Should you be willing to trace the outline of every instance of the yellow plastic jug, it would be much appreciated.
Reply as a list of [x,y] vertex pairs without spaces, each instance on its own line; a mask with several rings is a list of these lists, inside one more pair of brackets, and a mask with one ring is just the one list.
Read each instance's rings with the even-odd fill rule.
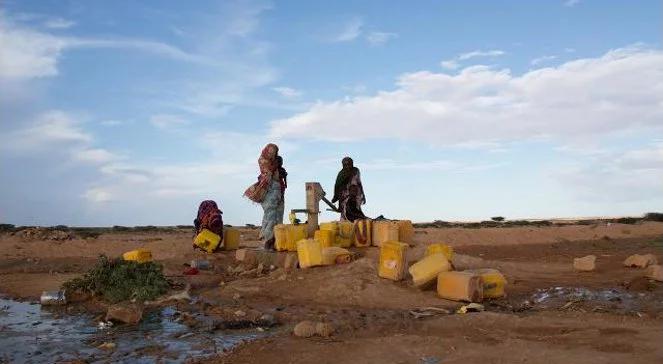
[[414,233],[414,228],[410,220],[399,220],[398,222],[399,236],[398,240],[404,243],[409,244],[413,243]]
[[321,244],[322,248],[330,247],[335,245],[335,235],[333,231],[329,230],[316,230],[314,233],[314,239],[319,241]]
[[299,264],[301,268],[307,268],[322,265],[323,261],[322,254],[322,248],[320,242],[313,239],[303,239],[297,242],[297,252],[298,256]]
[[349,250],[340,247],[336,247],[332,246],[333,247],[322,247],[322,265],[332,265],[340,263],[349,262],[351,259],[351,254]]
[[390,241],[399,241],[399,232],[398,223],[394,221],[382,220],[377,221],[373,221],[372,226],[372,244],[376,246],[380,246],[383,242]]
[[297,225],[283,224],[279,224],[274,227],[275,247],[277,251],[297,251],[297,247],[296,245],[298,241],[307,238],[307,225],[303,224]]
[[437,292],[439,297],[451,300],[473,302],[481,302],[483,299],[483,283],[481,278],[482,277],[474,273],[465,271],[462,272],[452,271],[442,272],[438,275],[437,282]]
[[372,220],[368,219],[363,219],[361,220],[356,220],[354,223],[354,235],[355,233],[354,245],[357,247],[369,247],[372,243]]
[[240,236],[240,230],[233,228],[224,228],[224,235],[223,244],[224,250],[236,250],[239,248]]
[[407,265],[407,260],[406,256],[408,245],[397,241],[386,241],[381,244],[379,260],[378,273],[379,277],[390,279],[398,282],[404,278]]
[[418,262],[409,267],[409,272],[412,277],[414,285],[421,288],[425,287],[436,280],[439,273],[452,270],[451,264],[443,253],[437,253],[425,257]]
[[430,245],[426,248],[425,255],[426,256],[428,256],[433,254],[440,253],[444,254],[446,256],[447,260],[451,261],[453,257],[453,248],[445,244],[439,243],[435,243]]
[[146,249],[139,249],[131,251],[130,251],[123,254],[123,259],[127,261],[135,261],[139,263],[142,263],[151,261],[152,259],[151,251]]
[[506,279],[499,271],[495,269],[488,269],[483,269],[469,270],[467,271],[481,276],[483,284],[483,298],[499,298],[505,296],[505,287],[507,283]]
[[345,248],[352,247],[355,237],[354,229],[355,227],[354,223],[349,221],[341,221],[337,223],[338,228],[336,237],[335,242],[335,246]]
[[203,229],[194,239],[194,245],[210,253],[214,252],[220,244],[221,238],[220,236],[207,229]]

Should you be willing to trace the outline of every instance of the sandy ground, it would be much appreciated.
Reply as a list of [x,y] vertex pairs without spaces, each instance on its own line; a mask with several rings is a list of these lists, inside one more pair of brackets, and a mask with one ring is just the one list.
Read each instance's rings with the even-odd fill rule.
[[[623,260],[633,253],[652,253],[663,261],[663,223],[645,222],[631,225],[602,223],[582,226],[489,228],[429,228],[416,230],[415,241],[407,255],[415,262],[429,243],[444,242],[453,246],[457,253],[454,263],[457,268],[492,267],[500,269],[508,279],[507,298],[486,303],[486,312],[461,315],[438,315],[416,320],[408,311],[428,306],[456,309],[460,303],[439,299],[433,290],[416,290],[407,282],[390,282],[376,276],[377,248],[357,249],[361,257],[350,264],[286,272],[280,269],[255,277],[227,273],[226,267],[237,267],[233,251],[208,255],[191,249],[191,232],[184,230],[154,233],[107,233],[96,238],[59,241],[27,239],[17,235],[4,234],[0,239],[0,292],[21,299],[36,299],[43,290],[57,289],[62,282],[83,272],[93,265],[99,253],[114,256],[138,247],[151,249],[155,259],[163,263],[167,274],[177,281],[189,281],[205,303],[204,310],[239,309],[274,313],[284,325],[269,337],[240,346],[231,352],[206,361],[222,363],[455,363],[505,363],[520,362],[562,363],[663,362],[663,284],[642,280],[642,270],[621,267]],[[291,328],[302,319],[331,322],[337,331],[331,338],[300,339],[291,335]],[[194,258],[210,259],[217,269],[192,277],[182,277],[182,264]],[[589,254],[597,255],[597,271],[589,273],[577,273],[572,270],[572,258]],[[562,292],[581,288],[588,296],[582,301],[564,293],[536,303],[536,299],[557,288]],[[242,246],[258,246],[256,230],[242,229]]]

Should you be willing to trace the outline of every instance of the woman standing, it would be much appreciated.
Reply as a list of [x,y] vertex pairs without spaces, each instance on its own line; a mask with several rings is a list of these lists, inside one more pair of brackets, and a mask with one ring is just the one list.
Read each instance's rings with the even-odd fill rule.
[[286,185],[285,175],[288,175],[282,167],[282,158],[279,166],[278,146],[270,143],[265,146],[262,151],[258,162],[260,170],[260,174],[256,183],[252,185],[245,191],[244,195],[254,202],[261,204],[264,212],[261,230],[259,239],[263,240],[265,249],[273,250],[275,241],[274,236],[274,226],[283,222],[284,200],[284,193]]
[[366,203],[366,199],[360,177],[360,172],[358,168],[354,167],[353,161],[349,156],[342,159],[342,169],[338,174],[335,185],[332,203],[339,201],[339,210],[341,213],[341,220],[354,221],[358,219],[367,219],[361,209],[361,205]]

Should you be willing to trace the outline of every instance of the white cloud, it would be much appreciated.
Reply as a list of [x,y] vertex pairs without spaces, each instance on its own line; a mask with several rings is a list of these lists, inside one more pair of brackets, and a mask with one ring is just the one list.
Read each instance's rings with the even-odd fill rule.
[[462,53],[453,58],[454,59],[445,60],[440,63],[441,67],[446,69],[453,70],[458,69],[461,65],[461,61],[465,61],[473,58],[484,57],[496,57],[501,56],[506,54],[506,52],[502,50],[495,49],[491,50],[485,50],[487,51],[478,50]]
[[8,132],[1,138],[3,147],[16,151],[25,152],[39,151],[51,148],[55,145],[59,146],[63,144],[78,145],[88,145],[92,140],[92,136],[81,129],[78,121],[71,115],[60,110],[52,110],[38,115],[32,123],[25,128]]
[[108,202],[113,200],[113,196],[112,192],[108,190],[103,188],[95,187],[96,188],[91,188],[86,191],[82,196],[90,202],[97,203],[103,203]]
[[530,64],[535,66],[540,64],[542,63],[546,63],[550,61],[554,60],[558,58],[556,55],[549,55],[547,56],[543,56],[535,58],[531,60]]
[[609,151],[605,150],[597,154],[576,158],[576,162],[552,173],[553,177],[568,187],[580,198],[587,201],[598,202],[622,202],[627,203],[641,200],[646,201],[654,201],[663,197],[663,149],[663,145],[655,144],[632,150],[622,151]]
[[563,4],[564,6],[569,7],[573,7],[579,3],[581,1],[579,0],[566,0]]
[[501,56],[507,54],[504,51],[495,49],[496,50],[489,50],[485,51],[477,50],[460,54],[457,58],[459,60],[467,60],[472,58],[481,57],[494,57]]
[[445,60],[447,61],[442,61],[440,64],[442,67],[447,69],[454,70],[460,67],[461,66],[457,61],[453,60]]
[[298,90],[288,87],[283,86],[281,87],[275,87],[272,89],[283,97],[288,98],[296,98],[301,96],[302,92]]
[[105,149],[97,148],[87,148],[72,153],[72,157],[77,161],[95,164],[104,164],[118,159],[118,157],[114,154]]
[[353,18],[345,24],[343,26],[339,33],[331,37],[331,42],[347,42],[352,41],[359,37],[362,33],[363,21],[359,18]]
[[158,128],[163,129],[170,129],[186,125],[188,124],[188,121],[179,116],[175,115],[167,114],[160,114],[152,116],[149,120],[151,124]]
[[264,11],[272,9],[270,4],[263,3],[243,2],[229,3],[229,12],[234,15],[227,21],[227,32],[232,35],[241,37],[245,37],[254,32],[259,27],[260,21],[260,16]]
[[[529,140],[539,138],[571,138],[576,135],[593,135],[637,128],[660,128],[663,117],[663,84],[659,81],[663,68],[663,51],[629,47],[608,52],[601,57],[574,60],[555,67],[532,70],[519,76],[512,75],[508,69],[497,70],[486,66],[476,66],[465,68],[456,75],[423,71],[405,74],[398,79],[397,88],[392,91],[382,91],[373,96],[348,98],[331,102],[317,102],[305,112],[272,122],[272,135],[280,137],[321,139],[339,141],[352,141],[381,138],[422,141],[438,144],[456,144],[474,141],[494,141]],[[342,134],[334,132],[340,129],[354,132]]]
[[366,40],[372,45],[380,45],[384,44],[392,39],[396,38],[398,36],[396,33],[384,32],[375,31],[366,35]]
[[23,27],[13,23],[0,12],[0,44],[2,44],[2,57],[0,57],[0,78],[15,79],[25,79],[45,77],[57,75],[57,63],[62,53],[67,49],[82,48],[107,48],[128,49],[151,53],[157,55],[182,61],[200,64],[215,65],[219,62],[200,55],[189,53],[165,43],[138,39],[107,39],[68,37],[57,36]]
[[67,29],[74,26],[76,23],[73,21],[68,20],[61,18],[53,18],[48,20],[44,23],[45,28],[46,27],[52,29]]

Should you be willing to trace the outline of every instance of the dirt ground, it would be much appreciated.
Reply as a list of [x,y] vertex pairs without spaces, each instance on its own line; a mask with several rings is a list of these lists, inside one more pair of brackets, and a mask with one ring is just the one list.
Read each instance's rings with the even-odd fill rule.
[[[92,266],[99,254],[114,256],[139,247],[149,248],[173,280],[191,285],[204,304],[201,309],[209,312],[240,309],[249,312],[273,313],[283,325],[266,337],[240,345],[231,352],[202,361],[217,363],[426,363],[609,363],[616,362],[651,363],[663,362],[663,285],[642,278],[643,270],[622,267],[623,260],[631,254],[652,253],[663,261],[663,223],[643,222],[635,224],[598,224],[540,227],[478,228],[416,228],[415,240],[408,252],[410,262],[418,261],[427,245],[437,242],[447,243],[455,249],[455,269],[486,267],[499,268],[508,279],[507,298],[485,302],[486,312],[462,314],[438,314],[416,319],[410,311],[424,307],[448,308],[452,312],[462,304],[438,298],[433,290],[417,290],[406,281],[393,282],[378,278],[376,272],[378,248],[356,249],[361,256],[351,264],[286,271],[279,269],[259,275],[245,275],[228,269],[238,267],[233,251],[208,255],[191,249],[191,231],[183,229],[153,232],[114,232],[87,239],[52,240],[5,233],[0,238],[0,293],[20,299],[36,299],[43,290],[58,289],[61,283],[84,272]],[[330,338],[303,339],[292,336],[292,327],[301,320],[325,321],[333,325],[337,332]],[[182,275],[183,264],[195,258],[210,259],[216,268],[188,278]],[[597,271],[577,274],[572,268],[572,259],[590,254],[597,255]],[[242,229],[242,247],[257,247],[257,230]]]

